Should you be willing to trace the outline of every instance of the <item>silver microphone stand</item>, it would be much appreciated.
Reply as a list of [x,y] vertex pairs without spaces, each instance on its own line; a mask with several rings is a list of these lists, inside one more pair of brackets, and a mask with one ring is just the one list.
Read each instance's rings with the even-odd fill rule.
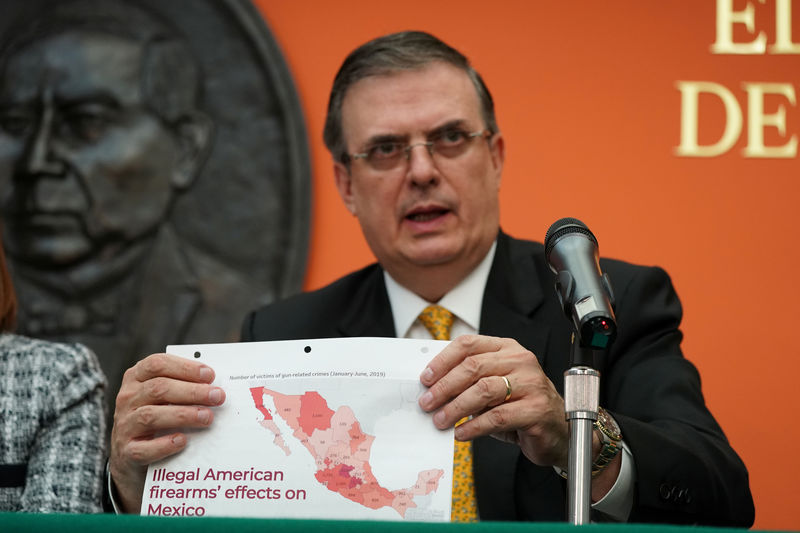
[[593,368],[593,351],[589,348],[581,347],[572,334],[570,368],[565,372],[564,391],[565,409],[570,431],[568,467],[568,518],[573,525],[581,525],[590,523],[592,448],[593,425],[598,416],[600,373]]

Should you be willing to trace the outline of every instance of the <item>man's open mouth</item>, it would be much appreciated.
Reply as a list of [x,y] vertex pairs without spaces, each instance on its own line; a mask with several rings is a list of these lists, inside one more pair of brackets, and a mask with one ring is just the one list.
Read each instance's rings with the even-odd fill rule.
[[446,214],[450,211],[446,209],[434,209],[432,210],[427,210],[418,212],[414,212],[407,215],[406,218],[414,222],[425,222],[433,220]]

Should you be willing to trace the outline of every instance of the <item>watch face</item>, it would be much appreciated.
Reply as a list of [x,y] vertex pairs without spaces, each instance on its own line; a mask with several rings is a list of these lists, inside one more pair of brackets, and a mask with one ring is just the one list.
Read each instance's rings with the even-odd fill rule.
[[615,420],[603,409],[599,407],[598,414],[598,422],[602,430],[610,437],[615,440],[621,440],[621,431]]

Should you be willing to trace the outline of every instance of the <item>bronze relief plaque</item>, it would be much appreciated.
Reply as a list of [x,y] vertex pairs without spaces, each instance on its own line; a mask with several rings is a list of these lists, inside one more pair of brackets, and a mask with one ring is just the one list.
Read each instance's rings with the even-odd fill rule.
[[96,352],[109,379],[110,406],[126,369],[147,354],[163,351],[168,344],[236,341],[243,316],[253,308],[301,289],[307,255],[310,209],[310,166],[306,134],[299,100],[282,54],[257,10],[245,0],[122,1],[118,0],[3,0],[2,45],[0,56],[0,213],[4,242],[20,304],[18,332],[35,337],[85,343]]

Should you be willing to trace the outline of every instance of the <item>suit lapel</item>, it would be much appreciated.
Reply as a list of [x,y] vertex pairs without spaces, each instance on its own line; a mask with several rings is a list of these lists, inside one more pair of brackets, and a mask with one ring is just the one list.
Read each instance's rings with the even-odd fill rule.
[[[482,308],[480,334],[512,338],[536,354],[544,368],[549,330],[534,318],[535,313],[545,300],[537,266],[542,263],[536,260],[536,255],[544,253],[540,246],[533,243],[517,241],[500,232],[495,258],[488,278]],[[502,442],[490,437],[482,437],[474,441],[474,471],[481,518],[491,520],[506,520],[517,515],[515,502],[506,496],[515,493],[514,486],[520,451],[518,446]]]
[[367,269],[363,282],[358,285],[345,312],[337,325],[340,334],[345,337],[396,337],[393,317],[384,279],[382,268],[376,264]]
[[541,322],[534,319],[534,314],[544,301],[544,297],[540,275],[537,269],[536,255],[543,253],[540,246],[533,243],[514,240],[500,232],[494,261],[488,279],[483,301],[479,332],[482,334],[516,339],[520,344],[536,353],[543,367],[549,331]]

